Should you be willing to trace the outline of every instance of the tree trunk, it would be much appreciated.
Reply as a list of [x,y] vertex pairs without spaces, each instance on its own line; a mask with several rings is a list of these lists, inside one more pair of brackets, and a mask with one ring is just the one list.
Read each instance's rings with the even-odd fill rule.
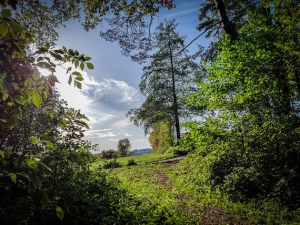
[[215,5],[220,17],[220,21],[221,21],[224,33],[230,35],[232,41],[237,39],[237,33],[233,23],[228,20],[230,19],[228,19],[225,7],[223,0],[214,0]]
[[170,41],[169,43],[169,47],[170,57],[171,64],[172,82],[173,100],[173,106],[175,118],[175,120],[176,136],[179,141],[180,138],[180,126],[179,122],[178,105],[176,93],[176,88],[174,70],[173,61],[171,45]]

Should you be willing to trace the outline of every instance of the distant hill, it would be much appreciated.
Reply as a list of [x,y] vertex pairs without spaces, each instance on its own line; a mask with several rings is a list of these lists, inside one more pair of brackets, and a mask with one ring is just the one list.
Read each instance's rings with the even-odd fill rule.
[[148,154],[152,152],[152,149],[150,148],[146,148],[144,149],[137,149],[130,151],[131,155],[139,155]]

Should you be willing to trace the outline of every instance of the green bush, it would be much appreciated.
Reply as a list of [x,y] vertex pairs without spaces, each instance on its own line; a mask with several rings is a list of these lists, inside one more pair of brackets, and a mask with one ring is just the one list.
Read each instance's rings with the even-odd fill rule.
[[130,159],[129,161],[128,159],[127,166],[133,166],[138,164],[132,159]]
[[104,163],[103,168],[103,169],[118,168],[123,166],[118,162],[115,160],[111,160],[113,161],[108,161]]

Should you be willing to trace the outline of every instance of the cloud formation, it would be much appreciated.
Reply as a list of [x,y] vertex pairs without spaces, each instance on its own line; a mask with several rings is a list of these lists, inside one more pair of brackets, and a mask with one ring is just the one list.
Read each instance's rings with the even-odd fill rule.
[[126,83],[124,81],[120,81],[112,79],[104,79],[103,81],[96,83],[95,82],[91,84],[86,84],[86,88],[81,92],[93,102],[106,101],[104,102],[115,103],[135,103],[140,102],[141,98],[141,95],[138,90],[130,86]]

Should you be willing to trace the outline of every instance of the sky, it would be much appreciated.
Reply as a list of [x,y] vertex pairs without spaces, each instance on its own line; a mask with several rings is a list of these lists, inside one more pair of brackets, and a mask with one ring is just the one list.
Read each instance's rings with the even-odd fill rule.
[[[88,123],[91,129],[85,132],[85,139],[89,140],[94,144],[99,144],[99,150],[117,149],[117,142],[121,139],[128,138],[132,145],[132,149],[139,149],[151,147],[148,140],[148,136],[145,136],[143,129],[134,125],[125,114],[131,109],[140,107],[145,98],[141,93],[139,89],[143,66],[122,55],[121,50],[117,43],[108,42],[99,37],[100,31],[105,30],[105,24],[100,24],[93,30],[86,32],[78,21],[67,21],[66,27],[58,30],[59,36],[58,47],[64,46],[69,49],[75,49],[81,54],[92,57],[91,62],[94,64],[95,70],[84,70],[83,74],[85,79],[81,90],[75,88],[67,84],[68,77],[63,69],[58,69],[57,74],[60,83],[56,86],[62,98],[68,102],[68,106],[79,110],[89,118]],[[177,23],[179,23],[177,31],[182,35],[188,35],[184,43],[187,44],[201,33],[196,28],[201,0],[175,0],[176,8],[171,10],[166,9],[161,11],[156,18],[156,22],[175,18]],[[202,44],[208,41],[201,37],[193,44],[188,48],[192,54],[197,47],[195,43]]]

